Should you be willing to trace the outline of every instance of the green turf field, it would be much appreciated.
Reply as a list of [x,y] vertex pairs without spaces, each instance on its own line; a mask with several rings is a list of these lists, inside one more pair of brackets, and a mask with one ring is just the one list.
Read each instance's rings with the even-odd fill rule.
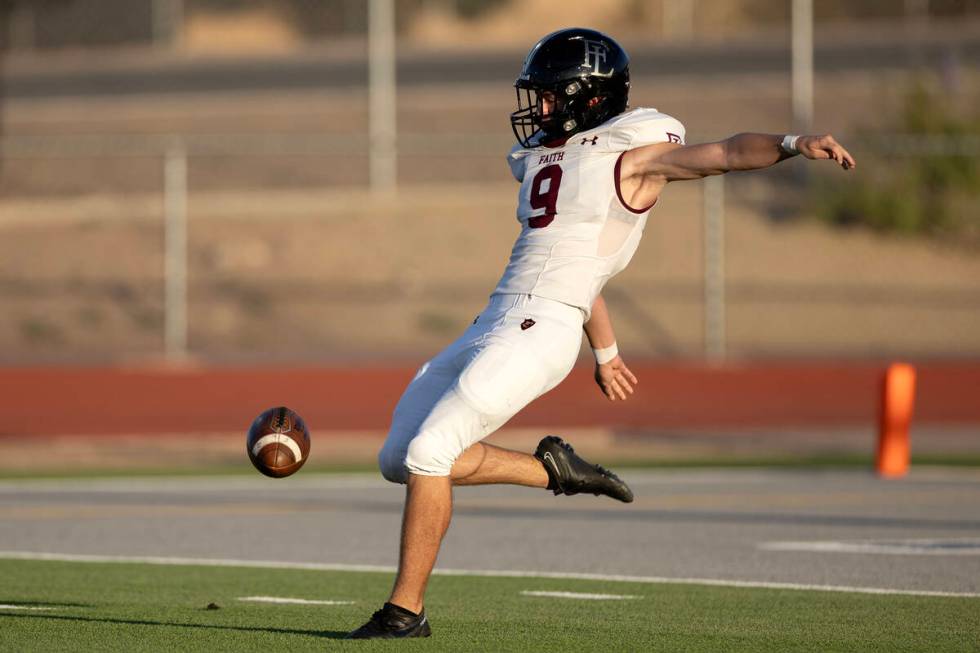
[[[751,589],[550,579],[437,576],[431,580],[427,607],[433,629],[432,639],[403,642],[341,641],[342,637],[379,606],[390,586],[390,574],[271,569],[18,561],[0,561],[0,603],[46,610],[0,609],[0,651],[313,651],[332,650],[529,651],[977,651],[980,646],[980,599],[875,595],[808,591]],[[634,599],[605,601],[530,597],[520,593],[529,590],[633,595]],[[256,595],[356,602],[352,605],[287,605],[240,602],[237,598]]]

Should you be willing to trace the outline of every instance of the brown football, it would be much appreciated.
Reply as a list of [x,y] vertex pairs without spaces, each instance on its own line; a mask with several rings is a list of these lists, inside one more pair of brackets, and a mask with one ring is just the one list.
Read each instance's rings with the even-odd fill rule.
[[275,407],[265,411],[256,418],[248,431],[247,444],[247,453],[253,465],[262,473],[268,476],[278,478],[289,476],[299,470],[306,461],[310,450],[310,437],[304,421],[297,413],[286,407]]

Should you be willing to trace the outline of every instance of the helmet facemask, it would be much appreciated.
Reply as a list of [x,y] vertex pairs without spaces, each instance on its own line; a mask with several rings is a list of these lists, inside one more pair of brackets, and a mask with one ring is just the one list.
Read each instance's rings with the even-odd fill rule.
[[[594,95],[595,86],[585,79],[573,79],[549,85],[538,86],[527,80],[518,80],[515,84],[517,98],[518,110],[511,114],[511,123],[515,136],[523,147],[531,147],[530,141],[540,131],[544,140],[553,140],[568,136],[582,130],[587,125],[596,124],[597,119],[607,111],[606,97]],[[542,99],[544,93],[549,93],[554,97],[552,110],[545,116]]]
[[532,87],[525,87],[515,84],[515,88],[517,96],[517,111],[513,112],[510,117],[512,128],[516,138],[523,148],[530,147],[530,141],[542,128],[542,113],[538,90]]

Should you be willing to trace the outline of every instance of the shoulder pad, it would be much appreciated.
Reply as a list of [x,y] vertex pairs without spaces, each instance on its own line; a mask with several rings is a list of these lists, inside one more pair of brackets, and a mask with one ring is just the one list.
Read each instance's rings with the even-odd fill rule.
[[519,144],[515,144],[512,148],[507,156],[507,160],[512,174],[517,181],[522,182],[526,171],[526,157],[530,152]]
[[609,122],[609,144],[612,149],[620,151],[626,151],[646,145],[669,142],[684,144],[686,130],[682,123],[673,117],[651,108],[638,108],[622,114]]

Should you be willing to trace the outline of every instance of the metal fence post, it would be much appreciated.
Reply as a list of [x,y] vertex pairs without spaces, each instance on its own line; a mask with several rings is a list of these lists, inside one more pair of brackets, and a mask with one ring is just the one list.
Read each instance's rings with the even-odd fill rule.
[[792,25],[792,106],[793,130],[797,133],[810,133],[814,114],[813,105],[813,0],[793,0],[791,21]]
[[380,192],[393,190],[396,186],[397,174],[396,128],[395,9],[393,0],[370,0],[368,7],[369,29],[369,111],[370,185],[372,191]]
[[165,290],[164,313],[164,336],[166,358],[171,361],[179,361],[187,355],[187,156],[184,142],[178,138],[167,148],[164,159],[164,217],[165,239],[164,264]]
[[184,0],[152,0],[151,9],[151,28],[153,44],[160,47],[169,47],[177,50],[182,44],[184,8]]
[[705,178],[703,184],[704,286],[704,345],[706,358],[715,361],[723,360],[726,354],[725,279],[724,244],[724,176],[718,175]]

